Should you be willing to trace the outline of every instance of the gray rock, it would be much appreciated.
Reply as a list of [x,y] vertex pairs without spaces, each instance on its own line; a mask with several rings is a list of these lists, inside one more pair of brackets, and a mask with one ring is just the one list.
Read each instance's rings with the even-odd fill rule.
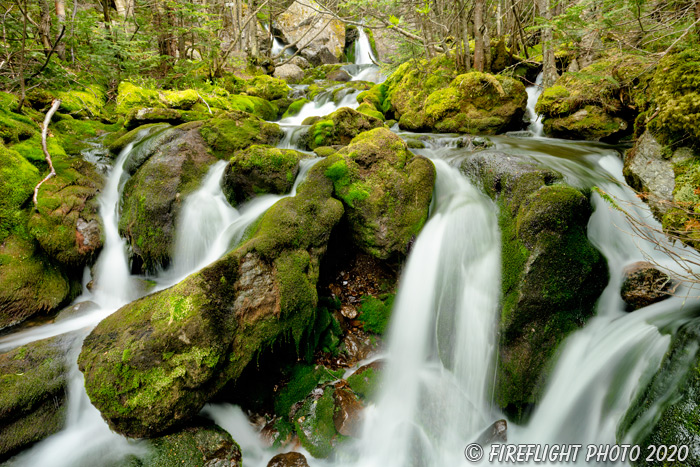
[[297,55],[291,59],[289,63],[297,66],[303,70],[311,67],[310,63],[303,57],[299,55]]
[[297,2],[292,3],[287,9],[277,17],[276,22],[277,29],[281,34],[283,41],[289,44],[294,44],[306,52],[304,56],[314,65],[314,61],[308,57],[324,59],[323,63],[330,63],[326,60],[335,59],[331,63],[336,63],[343,53],[345,42],[345,27],[343,23],[335,18],[332,14],[313,0],[308,0],[303,3]]
[[345,70],[339,69],[327,74],[326,78],[333,81],[347,82],[351,80],[352,78]]
[[687,158],[693,156],[684,151],[677,151],[669,160],[663,157],[663,147],[648,130],[637,140],[634,147],[626,153],[623,173],[628,184],[635,190],[651,194],[648,201],[655,215],[662,217],[671,206],[675,184],[673,165]]
[[304,73],[302,69],[297,65],[291,63],[287,63],[289,64],[282,65],[276,68],[273,75],[275,78],[282,79],[290,83],[294,84],[300,82],[304,77]]

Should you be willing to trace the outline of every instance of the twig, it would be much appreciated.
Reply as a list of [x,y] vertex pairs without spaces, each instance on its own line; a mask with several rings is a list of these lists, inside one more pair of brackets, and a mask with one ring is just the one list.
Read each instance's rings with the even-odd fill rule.
[[63,26],[61,31],[47,57],[42,67],[35,73],[27,79],[27,82],[38,76],[46,67],[50,60],[65,32],[65,26]]
[[200,99],[206,106],[210,114],[210,115],[214,115],[213,114],[209,105],[208,104],[201,95],[200,95],[198,91],[197,94]]
[[50,169],[49,174],[40,182],[36,186],[34,190],[33,199],[34,208],[38,210],[38,200],[37,202],[39,187],[45,182],[56,175],[52,160],[47,147],[47,141],[48,127],[52,117],[59,107],[61,103],[61,99],[55,99],[53,102],[51,107],[47,113],[43,123],[42,134],[42,149]]

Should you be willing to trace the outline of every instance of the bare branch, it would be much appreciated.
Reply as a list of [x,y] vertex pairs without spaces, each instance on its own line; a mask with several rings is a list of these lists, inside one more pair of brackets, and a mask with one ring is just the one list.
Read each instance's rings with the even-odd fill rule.
[[56,175],[56,173],[52,161],[50,153],[48,152],[47,143],[48,127],[53,116],[61,104],[60,98],[53,101],[53,102],[51,107],[47,113],[43,123],[42,134],[42,149],[50,169],[49,174],[40,182],[35,186],[33,197],[33,202],[35,209],[38,209],[38,192],[41,185],[48,180]]

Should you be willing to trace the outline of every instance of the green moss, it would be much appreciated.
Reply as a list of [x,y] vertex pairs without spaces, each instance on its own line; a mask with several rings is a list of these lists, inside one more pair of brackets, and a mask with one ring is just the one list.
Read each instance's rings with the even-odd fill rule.
[[348,144],[353,138],[364,131],[376,128],[383,127],[383,121],[376,117],[367,115],[346,107],[337,110],[322,120],[316,121],[309,129],[306,136],[306,143],[309,149],[314,149],[321,146],[342,145]]
[[297,364],[292,369],[289,381],[275,398],[275,413],[281,417],[286,418],[290,416],[290,410],[294,404],[303,400],[307,397],[316,386],[338,379],[338,375],[330,371],[326,368],[320,365],[313,365]]
[[35,185],[40,181],[39,171],[16,151],[5,147],[0,142],[0,243],[18,228],[19,224],[26,219],[21,212],[22,205],[31,199]]
[[123,81],[118,86],[117,104],[115,109],[118,114],[125,115],[136,109],[156,107],[163,107],[159,99],[159,95],[157,91],[139,87],[129,82]]
[[265,75],[260,75],[248,81],[246,88],[246,93],[250,96],[255,96],[270,101],[286,97],[291,90],[285,81]]
[[275,144],[281,140],[284,134],[278,125],[265,122],[254,116],[241,112],[234,111],[219,116],[205,123],[200,130],[201,135],[212,150],[213,154],[219,158],[230,158],[236,150],[244,149],[252,144]]
[[358,310],[360,314],[358,319],[363,322],[363,328],[367,331],[376,334],[383,335],[387,328],[392,309],[395,296],[393,294],[383,300],[370,296],[363,296],[361,299],[361,304]]
[[690,48],[675,54],[667,54],[657,67],[651,86],[651,101],[648,107],[658,116],[650,122],[650,128],[660,136],[663,144],[679,144],[696,146],[700,145],[700,90],[700,76],[697,72],[700,61],[700,51]]
[[372,399],[373,396],[377,394],[380,386],[381,372],[372,366],[367,366],[359,369],[346,379],[347,381],[353,391],[364,399]]
[[162,91],[162,99],[167,106],[175,109],[190,110],[200,99],[197,91],[192,89],[188,89],[183,91]]
[[675,179],[675,185],[673,194],[675,205],[664,214],[662,221],[664,230],[680,237],[683,242],[697,249],[700,248],[700,189],[700,159],[694,157],[674,165]]
[[228,98],[229,106],[228,104],[227,109],[247,112],[256,116],[264,120],[276,120],[279,109],[272,103],[259,97],[253,96],[234,95]]
[[100,117],[106,102],[105,91],[98,86],[94,85],[82,91],[74,90],[63,92],[58,92],[57,97],[62,100],[60,110],[76,116],[87,117],[96,119]]
[[333,421],[334,407],[333,388],[329,387],[324,390],[323,395],[317,400],[312,397],[307,399],[295,416],[295,427],[301,443],[304,448],[307,449],[312,456],[318,458],[324,458],[329,457],[333,449],[335,439],[338,435]]
[[363,102],[356,110],[361,113],[378,119],[384,121],[384,116],[381,112],[377,111],[373,105],[364,103]]
[[301,98],[303,99],[298,99],[293,102],[288,108],[286,112],[284,113],[282,118],[286,118],[290,117],[295,116],[300,112],[304,105],[312,101],[305,98]]
[[38,133],[39,133],[39,126],[30,119],[25,116],[2,110],[0,110],[0,142],[3,142],[7,144],[13,144],[25,140]]

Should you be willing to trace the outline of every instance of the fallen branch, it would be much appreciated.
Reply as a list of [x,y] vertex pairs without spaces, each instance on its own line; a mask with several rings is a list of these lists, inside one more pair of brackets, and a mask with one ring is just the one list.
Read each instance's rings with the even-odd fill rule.
[[38,209],[38,200],[37,202],[39,187],[45,182],[56,175],[52,160],[47,147],[47,143],[48,127],[52,117],[59,107],[61,103],[60,99],[53,100],[53,102],[51,107],[47,113],[43,123],[42,134],[42,149],[50,169],[49,174],[40,182],[35,186],[33,197],[33,202],[35,209]]
[[209,105],[199,93],[198,91],[197,94],[200,99],[206,106],[211,116],[212,114],[213,116],[211,109]]

